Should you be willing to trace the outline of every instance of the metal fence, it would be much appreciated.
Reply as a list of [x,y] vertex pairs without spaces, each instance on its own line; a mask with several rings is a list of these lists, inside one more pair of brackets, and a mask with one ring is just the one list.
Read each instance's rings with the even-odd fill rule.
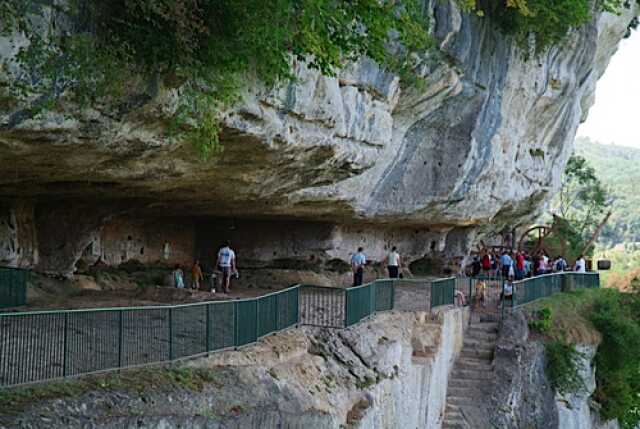
[[[349,288],[336,288],[300,285],[257,298],[180,305],[5,313],[0,313],[0,387],[169,361],[252,344],[262,337],[299,324],[339,328],[349,327],[379,312],[396,309],[407,310],[428,310],[434,307],[453,304],[456,284],[455,278],[432,281],[422,280],[378,280],[365,285]],[[397,305],[396,296],[399,289],[407,290],[411,306]]]
[[120,368],[174,360],[253,343],[264,336],[299,324],[299,285],[279,292],[253,299],[168,306],[9,313],[0,314],[0,386],[5,386]]
[[568,272],[547,274],[514,282],[514,287],[513,298],[511,304],[514,307],[520,306],[542,298],[548,297],[559,292],[588,288],[596,288],[600,287],[600,280],[599,273],[590,272],[586,273]]
[[5,267],[0,267],[0,308],[4,308],[25,305],[26,303],[26,294],[27,282],[29,274],[29,270]]

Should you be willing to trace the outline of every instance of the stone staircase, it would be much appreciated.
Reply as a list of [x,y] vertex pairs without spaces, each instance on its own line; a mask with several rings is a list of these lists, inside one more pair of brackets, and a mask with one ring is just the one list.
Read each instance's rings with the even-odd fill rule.
[[490,382],[493,376],[493,357],[498,334],[498,323],[494,321],[487,322],[482,320],[471,325],[466,332],[462,350],[455,363],[448,382],[446,406],[442,429],[472,428],[465,419],[463,409],[473,407],[483,400],[482,386]]

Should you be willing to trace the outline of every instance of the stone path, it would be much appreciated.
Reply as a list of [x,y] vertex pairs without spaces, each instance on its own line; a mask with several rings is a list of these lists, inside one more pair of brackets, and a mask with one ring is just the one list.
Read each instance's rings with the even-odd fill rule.
[[442,429],[463,429],[472,428],[465,416],[465,409],[477,407],[484,399],[483,387],[490,383],[494,376],[493,358],[499,330],[498,311],[499,290],[496,286],[487,291],[487,302],[485,307],[473,308],[471,316],[471,323],[465,334],[463,348],[455,363],[449,378],[447,393],[446,406]]

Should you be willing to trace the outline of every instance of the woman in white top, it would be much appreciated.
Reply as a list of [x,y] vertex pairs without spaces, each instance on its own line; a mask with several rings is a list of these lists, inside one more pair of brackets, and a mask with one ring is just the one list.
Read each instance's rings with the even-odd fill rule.
[[575,271],[581,273],[586,273],[586,262],[583,256],[584,255],[580,255],[576,261],[575,266]]
[[398,278],[399,274],[399,270],[401,262],[401,259],[396,247],[393,246],[391,251],[387,257],[387,265],[389,276],[389,278]]

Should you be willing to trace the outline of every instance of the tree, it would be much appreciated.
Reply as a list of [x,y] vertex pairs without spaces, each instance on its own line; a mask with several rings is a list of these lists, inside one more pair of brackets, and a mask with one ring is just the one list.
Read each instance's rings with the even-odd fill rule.
[[598,223],[611,201],[609,194],[596,175],[594,168],[589,165],[584,157],[573,155],[569,160],[564,172],[560,191],[557,197],[552,203],[552,213],[568,221],[581,237],[586,239],[596,231]]

